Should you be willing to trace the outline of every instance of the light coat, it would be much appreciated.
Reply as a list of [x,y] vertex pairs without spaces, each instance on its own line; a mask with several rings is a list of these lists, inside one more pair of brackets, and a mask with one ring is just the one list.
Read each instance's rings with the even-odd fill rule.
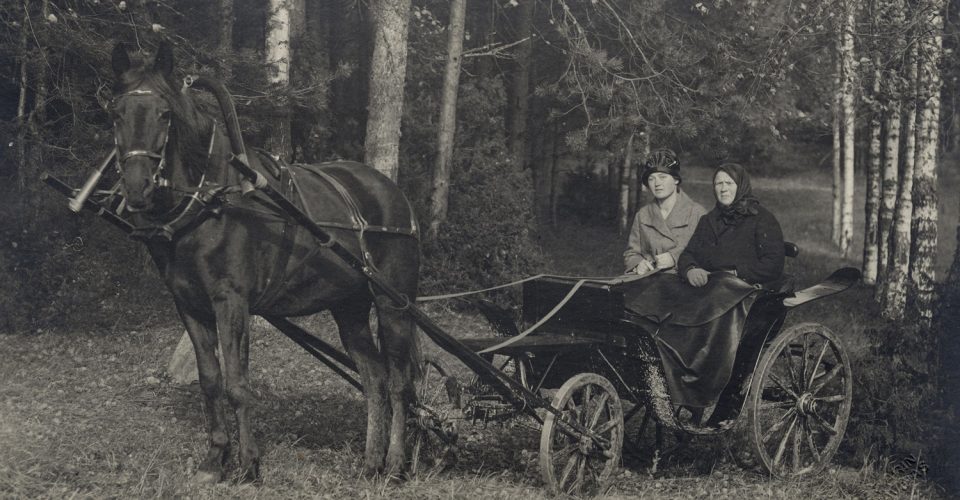
[[[682,191],[678,191],[675,204],[668,216],[664,219],[656,202],[652,202],[642,207],[635,216],[630,235],[627,249],[624,253],[625,272],[630,272],[644,259],[654,262],[656,256],[668,252],[673,258],[674,263],[678,262],[679,257],[691,238],[701,216],[705,214],[706,210]],[[676,272],[676,265],[669,271]]]

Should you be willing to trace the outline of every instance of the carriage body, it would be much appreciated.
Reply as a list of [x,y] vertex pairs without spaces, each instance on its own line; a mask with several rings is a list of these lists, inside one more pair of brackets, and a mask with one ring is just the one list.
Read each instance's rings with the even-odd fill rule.
[[[578,279],[544,277],[524,283],[522,309],[516,328],[510,326],[509,312],[481,302],[482,311],[501,334],[517,335],[521,328],[537,327],[512,344],[496,349],[504,337],[464,340],[468,347],[484,353],[501,369],[506,370],[530,390],[554,399],[554,407],[588,414],[594,410],[586,399],[607,391],[603,404],[617,398],[616,408],[608,408],[601,424],[618,414],[625,422],[635,419],[631,437],[623,424],[611,432],[610,424],[598,425],[618,447],[625,441],[642,452],[663,454],[664,449],[641,449],[661,446],[665,432],[707,435],[734,431],[744,438],[736,440],[747,448],[734,453],[776,475],[796,475],[814,472],[826,466],[840,443],[850,410],[852,381],[849,364],[839,339],[822,325],[806,323],[783,329],[789,311],[797,305],[844,290],[860,277],[855,269],[842,269],[819,285],[800,291],[758,289],[743,325],[730,376],[716,404],[707,409],[707,417],[682,411],[674,402],[665,382],[664,364],[656,342],[663,320],[639,316],[625,307],[624,291],[631,285],[623,280],[595,280],[582,283],[572,296],[567,296]],[[578,439],[550,428],[556,415],[546,414],[540,452],[541,470],[546,482],[557,491],[572,491],[582,487],[573,473],[564,475],[566,459],[553,457]],[[484,392],[482,385],[467,406],[467,415],[473,418],[503,418],[511,414],[508,404],[497,405],[498,397]],[[595,458],[601,471],[610,457]],[[593,396],[586,392],[576,385],[593,385]],[[641,435],[655,432],[655,439]]]

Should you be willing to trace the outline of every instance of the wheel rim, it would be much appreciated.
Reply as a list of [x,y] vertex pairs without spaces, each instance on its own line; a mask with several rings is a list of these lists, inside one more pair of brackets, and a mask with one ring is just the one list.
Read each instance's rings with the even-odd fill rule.
[[434,359],[428,358],[424,361],[422,378],[416,388],[418,403],[413,410],[413,423],[410,427],[410,470],[412,474],[436,473],[452,466],[456,458],[459,421],[461,417],[456,394],[451,393],[455,390],[456,381],[448,373],[441,363]]
[[818,471],[828,464],[842,439],[848,419],[852,400],[852,381],[849,362],[836,336],[822,325],[806,324],[788,330],[773,344],[765,356],[751,390],[751,440],[756,452],[766,469],[773,475],[799,475]]
[[[551,412],[547,414],[541,436],[540,459],[541,473],[546,484],[555,493],[577,494],[597,492],[602,489],[612,473],[619,465],[623,442],[623,417],[621,404],[615,388],[604,378],[595,374],[580,374],[567,381],[556,394],[553,405],[562,412],[559,418]],[[593,433],[597,439],[574,432],[569,423],[575,423]]]

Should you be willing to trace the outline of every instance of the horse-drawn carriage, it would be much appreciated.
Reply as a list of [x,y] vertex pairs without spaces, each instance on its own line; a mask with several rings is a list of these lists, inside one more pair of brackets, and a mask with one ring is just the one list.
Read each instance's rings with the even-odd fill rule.
[[[124,231],[145,241],[172,293],[193,341],[210,420],[210,449],[197,474],[210,481],[221,480],[230,445],[222,406],[227,401],[236,411],[242,471],[254,480],[259,476],[259,454],[250,429],[246,375],[248,314],[258,314],[365,393],[369,405],[365,465],[373,472],[393,472],[429,461],[442,464],[455,451],[459,419],[525,414],[542,426],[539,460],[544,481],[554,491],[573,492],[600,488],[619,465],[628,422],[636,418],[641,432],[653,423],[685,433],[712,434],[743,428],[754,456],[772,474],[804,474],[827,465],[843,436],[851,402],[851,370],[838,338],[823,326],[805,323],[782,330],[786,314],[795,306],[846,289],[860,277],[855,269],[842,269],[818,285],[803,290],[754,288],[732,277],[710,280],[728,287],[728,307],[712,308],[713,300],[696,300],[700,307],[679,307],[663,302],[659,286],[675,287],[679,280],[669,275],[605,279],[541,277],[524,282],[521,321],[487,303],[480,306],[501,336],[459,339],[444,331],[414,303],[417,266],[416,227],[405,199],[388,180],[361,164],[291,166],[245,151],[230,96],[217,82],[203,78],[186,82],[214,93],[222,109],[223,124],[200,115],[189,98],[171,87],[172,51],[162,45],[152,64],[132,65],[120,45],[112,61],[120,83],[113,102],[117,148],[79,191],[48,175],[46,182],[71,199],[71,208],[92,210]],[[410,363],[419,359],[411,323],[475,374],[478,380],[464,389],[436,360],[428,359],[418,386]],[[284,318],[327,309],[334,313],[346,354]],[[723,363],[712,363],[715,351],[687,359],[672,340],[693,332],[724,348]],[[680,394],[711,402],[707,420],[683,415]],[[115,156],[120,179],[111,189],[97,190],[102,175]],[[378,310],[381,347],[372,342],[367,318],[372,303]]]

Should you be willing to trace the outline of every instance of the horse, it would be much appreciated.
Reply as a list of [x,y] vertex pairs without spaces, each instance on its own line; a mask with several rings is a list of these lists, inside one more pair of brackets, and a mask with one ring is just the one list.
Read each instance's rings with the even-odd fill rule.
[[[422,358],[412,318],[352,267],[258,195],[229,162],[233,155],[243,154],[231,140],[240,136],[235,117],[224,116],[225,126],[173,80],[174,56],[171,45],[162,42],[153,57],[129,52],[122,42],[113,48],[114,93],[110,106],[122,195],[128,212],[175,301],[176,309],[194,345],[210,445],[193,478],[200,483],[223,481],[231,442],[224,404],[230,403],[237,421],[240,480],[260,482],[260,452],[251,427],[251,406],[255,399],[248,380],[249,315],[291,317],[330,311],[347,354],[356,362],[366,401],[367,412],[364,472],[369,475],[402,473],[406,469],[405,436],[408,410],[415,399],[414,383],[420,376]],[[286,179],[263,175],[278,190],[285,190],[308,212],[329,221],[329,233],[345,248],[378,270],[380,277],[411,300],[415,299],[419,277],[419,232],[409,202],[392,180],[362,163],[339,161],[315,165],[285,165]],[[250,155],[246,161],[259,172],[269,172],[266,156]],[[370,328],[371,306],[377,311],[377,340]],[[403,231],[362,231],[362,227],[407,228]]]

